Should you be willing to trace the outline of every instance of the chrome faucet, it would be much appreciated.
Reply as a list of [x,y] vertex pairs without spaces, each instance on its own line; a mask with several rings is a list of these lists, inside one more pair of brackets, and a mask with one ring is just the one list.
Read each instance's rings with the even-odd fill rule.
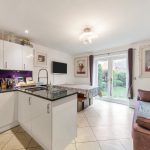
[[[48,85],[48,70],[43,68],[39,70],[38,75],[38,82],[40,82],[40,78],[46,78],[47,80],[47,87]],[[46,71],[46,77],[40,77],[40,72],[42,71]]]

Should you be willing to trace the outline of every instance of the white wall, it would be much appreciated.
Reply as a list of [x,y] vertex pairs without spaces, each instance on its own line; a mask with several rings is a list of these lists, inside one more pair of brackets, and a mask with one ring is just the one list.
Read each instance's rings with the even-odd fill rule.
[[[49,74],[49,83],[51,82],[52,84],[56,84],[73,83],[74,81],[74,60],[73,56],[70,55],[66,53],[49,48],[36,44],[33,43],[34,49],[37,50],[43,51],[47,52],[48,56],[47,62],[47,66],[46,69],[48,70]],[[56,61],[60,62],[67,63],[67,74],[63,74],[55,75],[51,73],[51,61]],[[41,67],[34,67],[33,76],[33,80],[37,82],[38,76],[38,72]],[[45,72],[41,72],[41,75],[39,76],[45,76]],[[44,84],[46,80],[43,79]]]

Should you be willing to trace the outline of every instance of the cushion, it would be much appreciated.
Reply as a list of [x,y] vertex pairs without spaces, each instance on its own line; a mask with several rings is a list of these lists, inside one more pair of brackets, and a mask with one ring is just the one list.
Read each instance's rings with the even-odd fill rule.
[[139,88],[138,93],[139,100],[144,101],[150,102],[150,91],[140,90]]
[[137,117],[136,123],[140,126],[142,127],[150,130],[150,119],[148,119],[141,117]]
[[145,118],[150,119],[150,102],[139,101],[139,104],[137,110],[137,117],[141,117]]

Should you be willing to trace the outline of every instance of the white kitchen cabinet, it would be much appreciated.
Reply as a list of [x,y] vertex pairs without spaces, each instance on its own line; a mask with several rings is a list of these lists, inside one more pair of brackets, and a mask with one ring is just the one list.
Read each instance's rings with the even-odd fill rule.
[[31,95],[19,92],[18,99],[18,121],[22,127],[30,133],[31,133],[31,101],[32,97]]
[[3,69],[3,42],[4,41],[0,40],[0,69]]
[[12,127],[14,123],[15,125],[18,119],[17,117],[18,115],[18,104],[17,93],[15,92],[7,92],[5,93],[0,93],[0,132],[3,132],[3,128],[5,128],[7,131],[7,127],[6,126]]
[[28,47],[26,46],[22,46],[22,55],[23,53],[22,58],[23,61],[22,66],[23,70],[28,70],[32,71],[33,69],[33,48]]
[[52,102],[52,150],[62,150],[62,148],[64,149],[68,144],[72,142],[72,141],[77,135],[77,97],[76,95],[72,95],[62,99],[58,100]]
[[22,46],[18,44],[9,42],[8,41],[4,41],[4,69],[17,70],[22,70]]
[[20,124],[45,150],[61,150],[65,148],[76,136],[77,130],[76,121],[77,123],[77,104],[76,95],[69,96],[55,101],[51,101],[35,96],[25,93],[19,92],[19,96],[18,103],[19,101],[18,109],[19,107],[18,116],[18,120]]
[[34,139],[46,149],[48,149],[48,147],[51,147],[51,110],[50,102],[29,94],[19,92],[19,99],[18,104],[19,102],[18,109],[18,120],[20,124]]
[[38,143],[40,143],[45,150],[51,149],[51,134],[52,136],[51,127],[51,114],[52,116],[51,109],[51,102],[47,100],[43,99],[33,96],[32,97],[32,115],[31,125],[32,131],[32,135]]

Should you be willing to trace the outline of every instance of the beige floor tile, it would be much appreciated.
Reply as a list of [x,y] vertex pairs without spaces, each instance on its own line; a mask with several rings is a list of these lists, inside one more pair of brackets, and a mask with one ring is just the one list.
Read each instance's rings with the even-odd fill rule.
[[88,142],[84,143],[78,143],[76,144],[77,150],[100,150],[100,148],[99,143],[95,142]]
[[131,132],[132,134],[131,129],[131,127],[127,125],[124,125],[118,126],[117,125],[112,127],[113,131],[113,134],[116,139],[118,139],[121,138],[119,139],[131,138]]
[[28,148],[25,150],[45,150],[41,147],[36,147],[34,148]]
[[80,118],[81,118],[85,117],[84,113],[82,112],[84,111],[81,111],[77,113],[77,117]]
[[80,127],[88,127],[89,125],[87,119],[83,117],[79,117],[81,118],[77,118],[77,126]]
[[83,142],[96,141],[96,139],[93,133],[91,128],[87,127],[82,127],[84,128],[78,128],[77,131],[77,138],[74,140],[77,142]]
[[4,132],[4,134],[12,134],[16,133],[20,126],[17,126],[13,128]]
[[[132,121],[132,120],[130,121],[128,116],[124,116],[126,117],[122,116],[120,117],[119,115],[119,118],[116,114],[116,116],[106,116],[104,115],[100,117],[87,117],[88,122],[90,126],[113,126],[118,125],[116,126],[121,125],[131,125]],[[125,118],[127,119],[124,119]]]
[[4,148],[4,150],[8,150],[19,149],[27,148],[31,140],[31,137],[26,133],[16,133],[6,145]]
[[99,142],[101,149],[102,150],[125,150],[121,143],[119,142],[121,141],[117,141],[111,140],[113,141],[103,141]]
[[75,144],[70,144],[63,150],[76,150]]
[[109,120],[108,122],[107,118],[103,118],[105,119],[98,117],[87,117],[88,122],[90,126],[106,126],[104,125],[108,124]]
[[124,146],[126,150],[133,150],[133,143],[132,139],[121,139],[120,141],[123,146]]
[[88,110],[84,110],[84,113],[86,117],[99,117],[100,116],[98,112],[93,109],[91,110],[86,109]]
[[116,138],[114,136],[113,129],[110,127],[92,127],[92,129],[94,133],[94,135],[95,135],[97,140],[110,140]]
[[0,134],[0,150],[10,141],[13,136],[13,134],[2,134],[4,133]]
[[20,126],[18,126],[16,133],[24,133],[26,131]]
[[125,138],[130,138],[131,136],[131,131],[130,131],[128,126],[103,126],[99,127],[92,127],[92,129],[94,133],[94,136],[95,134],[97,140],[109,140]]
[[28,148],[39,147],[41,146],[33,139],[31,139],[30,144],[29,142]]

